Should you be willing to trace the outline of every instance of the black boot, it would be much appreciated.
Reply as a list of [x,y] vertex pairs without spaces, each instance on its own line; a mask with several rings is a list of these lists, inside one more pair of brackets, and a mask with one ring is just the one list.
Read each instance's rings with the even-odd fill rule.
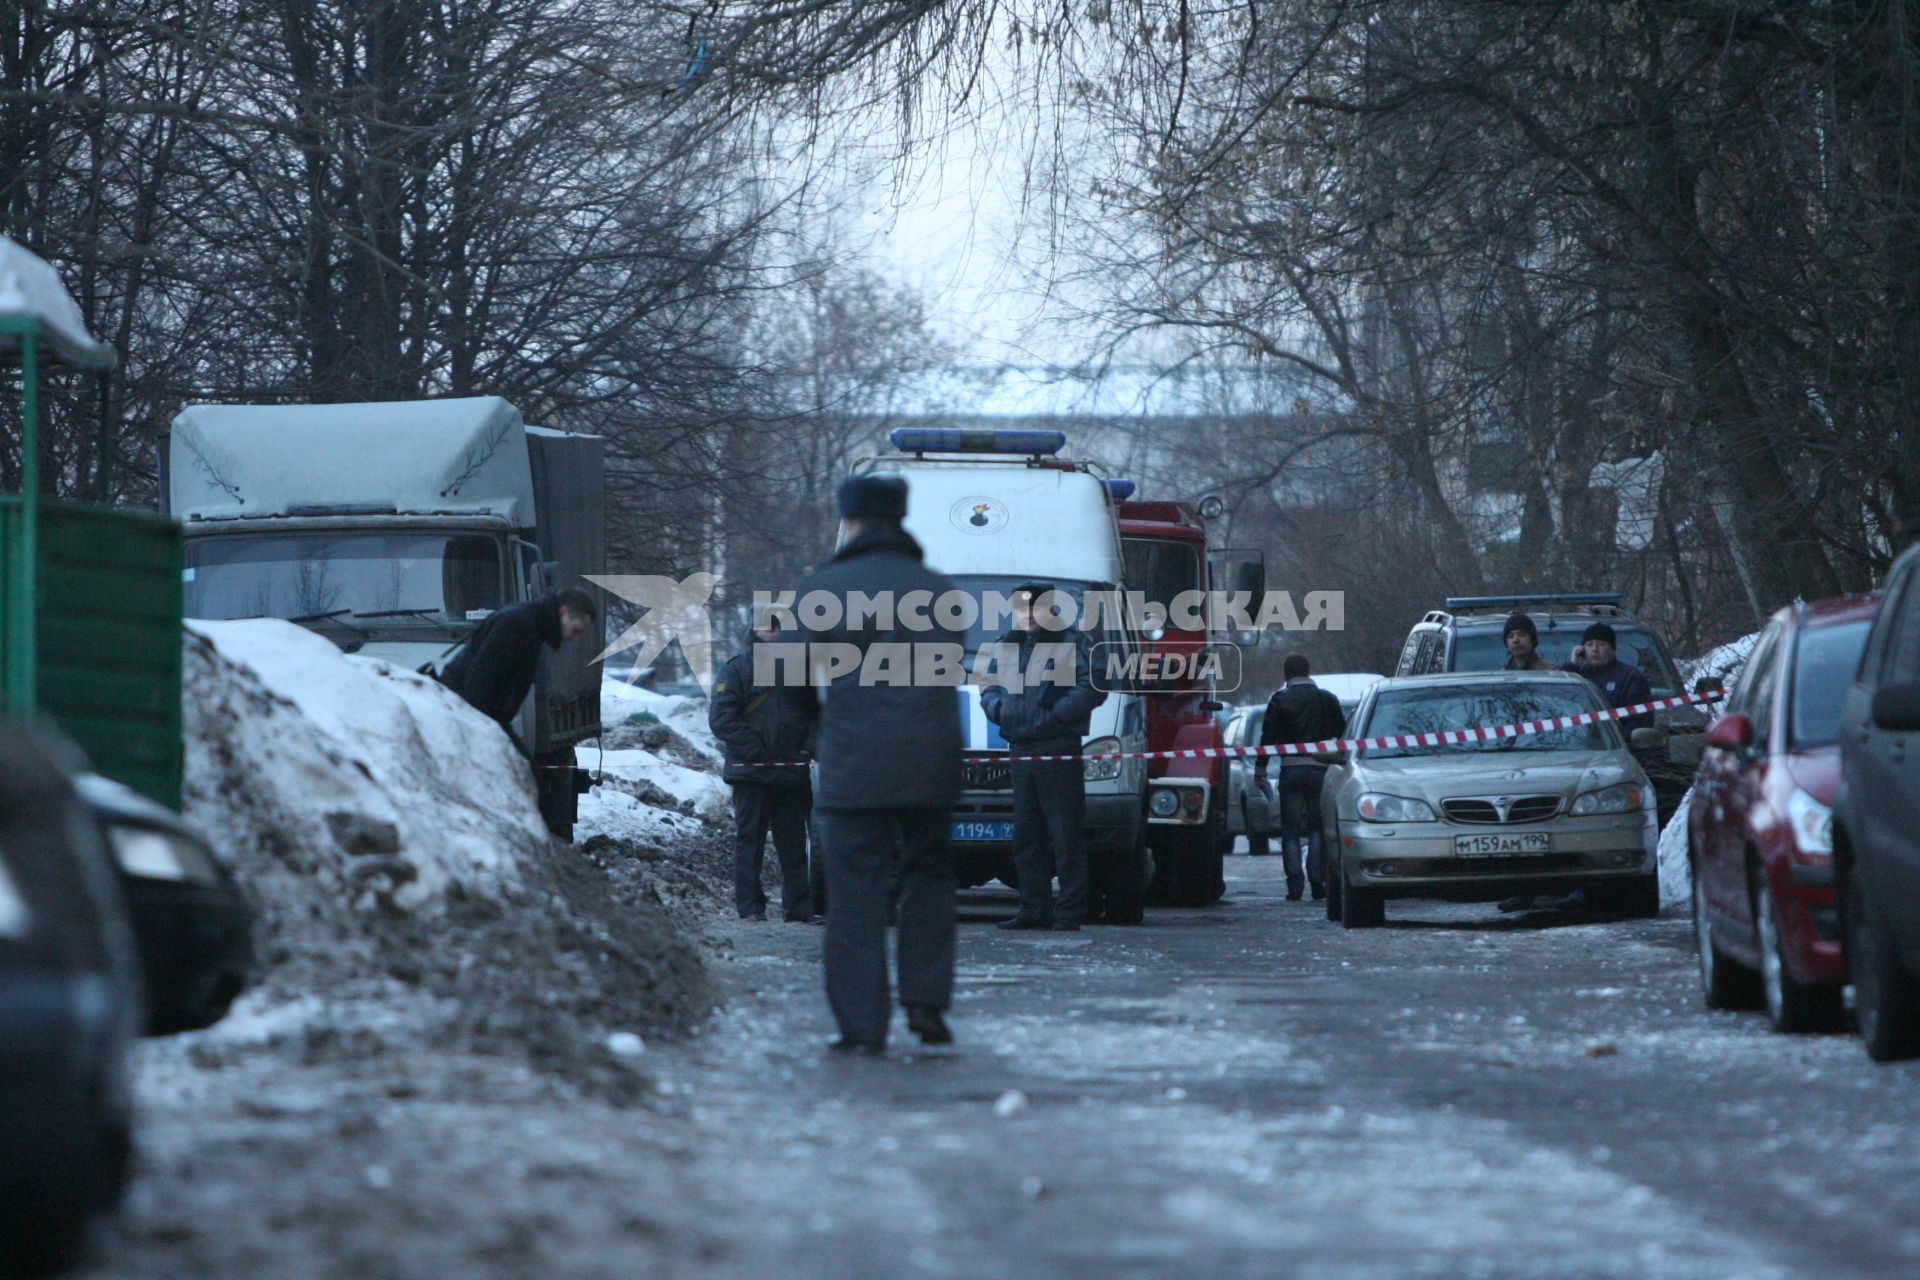
[[945,1021],[941,1010],[930,1006],[907,1006],[907,1025],[925,1044],[934,1045],[951,1044],[954,1036]]

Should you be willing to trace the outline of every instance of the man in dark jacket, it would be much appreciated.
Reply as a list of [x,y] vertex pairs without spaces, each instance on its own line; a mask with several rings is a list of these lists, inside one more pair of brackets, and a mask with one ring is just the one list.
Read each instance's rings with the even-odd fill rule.
[[[815,912],[808,883],[807,840],[812,801],[809,771],[803,762],[809,755],[817,708],[810,689],[756,684],[753,647],[729,659],[715,676],[708,722],[725,753],[724,779],[732,786],[735,823],[734,884],[736,908],[742,919],[765,920],[767,903],[762,884],[763,853],[770,830],[780,866],[782,909],[787,922],[810,922]],[[778,626],[768,625],[754,632],[756,643],[770,643],[778,637]]]
[[[1085,839],[1085,767],[1080,757],[1092,710],[1105,701],[1106,693],[1091,686],[1091,663],[1083,633],[1060,627],[1051,583],[1028,583],[1016,589],[1012,596],[1013,630],[1000,640],[1002,660],[1017,672],[1018,689],[992,684],[981,689],[981,705],[986,718],[999,726],[1012,754],[1064,755],[1071,758],[1053,761],[1013,761],[1010,766],[1014,819],[1014,859],[1019,881],[1020,906],[1016,916],[998,927],[1016,930],[1078,930],[1087,918],[1090,894]],[[1061,887],[1058,903],[1054,902],[1053,883],[1056,873]]]
[[1518,611],[1507,619],[1503,634],[1503,642],[1509,656],[1504,669],[1511,671],[1544,671],[1553,669],[1550,663],[1538,654],[1539,637],[1537,627],[1529,615]]
[[[1596,686],[1611,709],[1642,704],[1653,701],[1651,686],[1639,668],[1617,659],[1616,634],[1611,626],[1604,622],[1595,622],[1587,627],[1572,660],[1559,669],[1582,675]],[[1623,718],[1619,723],[1623,733],[1630,735],[1635,729],[1654,726],[1656,722],[1652,711]]]
[[851,650],[862,658],[858,667],[831,676],[815,662],[821,705],[817,741],[817,825],[826,850],[828,893],[825,962],[828,998],[841,1033],[836,1051],[876,1055],[884,1052],[890,1021],[886,935],[889,913],[897,903],[899,994],[911,1030],[928,1044],[948,1043],[952,1038],[943,1016],[952,999],[955,935],[955,884],[950,842],[952,806],[960,794],[962,737],[958,683],[863,679],[867,657],[879,644],[908,655],[907,669],[937,646],[957,661],[963,638],[949,628],[910,629],[905,608],[887,620],[848,605],[852,593],[901,601],[914,591],[936,598],[956,587],[923,564],[920,547],[901,525],[906,513],[907,483],[896,476],[856,476],[842,483],[836,495],[844,540],[831,561],[798,584],[797,599],[838,598],[838,621],[794,633],[819,651],[824,644]]
[[483,620],[441,673],[441,682],[501,726],[524,754],[528,750],[512,726],[535,681],[544,647],[554,649],[587,633],[598,615],[595,603],[584,590],[570,588],[556,595],[502,608]]
[[[1325,866],[1321,827],[1321,794],[1327,771],[1327,765],[1307,755],[1280,756],[1280,840],[1289,901],[1302,899],[1303,878],[1310,883],[1314,900],[1322,900],[1326,895]],[[1316,743],[1341,738],[1345,722],[1337,697],[1309,679],[1310,661],[1304,654],[1293,654],[1283,664],[1284,685],[1270,698],[1262,723],[1261,745]],[[1256,785],[1273,801],[1273,789],[1267,778],[1268,756],[1258,756],[1254,769]]]

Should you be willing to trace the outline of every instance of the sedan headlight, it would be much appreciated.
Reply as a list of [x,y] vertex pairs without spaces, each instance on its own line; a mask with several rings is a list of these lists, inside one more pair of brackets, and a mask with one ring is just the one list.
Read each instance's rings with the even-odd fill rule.
[[1632,812],[1643,807],[1644,789],[1638,783],[1624,783],[1580,794],[1575,800],[1569,812],[1573,817]]
[[109,836],[118,864],[125,873],[149,879],[207,884],[218,883],[218,871],[204,851],[192,842],[156,829],[116,824],[109,828]]
[[[1119,777],[1124,761],[1118,758],[1101,760],[1089,760],[1085,762],[1085,782],[1111,781]],[[1121,751],[1121,741],[1116,737],[1109,736],[1094,740],[1085,746],[1084,755],[1112,755]]]
[[1788,797],[1786,807],[1789,820],[1800,850],[1804,853],[1832,854],[1832,809],[1797,787]]
[[1368,793],[1361,796],[1357,804],[1358,815],[1364,820],[1385,823],[1396,822],[1428,822],[1436,820],[1435,812],[1425,801],[1378,793]]

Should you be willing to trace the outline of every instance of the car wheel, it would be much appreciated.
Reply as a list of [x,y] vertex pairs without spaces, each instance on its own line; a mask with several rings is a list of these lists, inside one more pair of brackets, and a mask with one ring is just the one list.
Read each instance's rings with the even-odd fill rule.
[[1342,918],[1344,907],[1344,874],[1338,857],[1339,839],[1337,823],[1325,841],[1324,872],[1327,878],[1326,914],[1329,921],[1339,922]]
[[1807,985],[1796,981],[1788,969],[1784,954],[1778,911],[1764,868],[1756,868],[1754,906],[1762,963],[1761,978],[1766,1011],[1776,1029],[1790,1033],[1831,1030],[1838,1027],[1843,1009],[1838,988],[1827,984]]
[[1358,888],[1346,882],[1343,868],[1341,874],[1342,907],[1341,920],[1343,926],[1350,929],[1378,927],[1385,924],[1385,896],[1381,891]]
[[1652,874],[1636,878],[1629,883],[1608,885],[1594,895],[1598,904],[1605,910],[1629,919],[1656,919],[1660,913],[1660,889],[1657,869]]
[[1130,851],[1118,851],[1108,862],[1109,872],[1106,878],[1103,918],[1107,924],[1133,926],[1143,923],[1147,891],[1154,874],[1153,861],[1142,836]]
[[1712,1009],[1746,1009],[1757,1003],[1757,974],[1726,955],[1714,939],[1701,882],[1701,870],[1697,863],[1692,868],[1692,911],[1699,972],[1705,1004]]
[[1847,946],[1855,989],[1855,1013],[1859,1031],[1869,1056],[1876,1061],[1894,1061],[1920,1056],[1920,988],[1888,941],[1857,874],[1849,879],[1846,916]]

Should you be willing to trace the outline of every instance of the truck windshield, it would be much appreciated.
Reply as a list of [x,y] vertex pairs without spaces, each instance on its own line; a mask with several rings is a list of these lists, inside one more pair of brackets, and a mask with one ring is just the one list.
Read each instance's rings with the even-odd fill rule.
[[502,550],[498,538],[484,533],[362,530],[349,532],[322,531],[199,537],[187,541],[185,582],[186,616],[213,620],[259,617],[324,622],[367,632],[376,621],[380,630],[463,627],[503,605]]
[[[1618,659],[1642,670],[1656,698],[1675,696],[1680,690],[1680,679],[1661,642],[1648,631],[1630,626],[1616,626]],[[1455,634],[1448,670],[1464,672],[1503,669],[1508,659],[1503,636],[1496,630],[1460,631]],[[1540,632],[1538,654],[1556,667],[1567,662],[1585,626],[1571,625]]]
[[1203,590],[1200,555],[1192,544],[1177,540],[1127,537],[1123,539],[1125,584],[1128,592],[1141,592],[1147,602],[1169,608],[1181,593]]
[[[1379,692],[1358,735],[1363,738],[1393,737],[1510,725],[1601,710],[1597,697],[1589,687],[1557,680],[1553,683],[1510,682],[1423,685]],[[1361,754],[1370,759],[1486,752],[1537,751],[1606,751],[1622,749],[1622,742],[1612,722],[1601,722],[1512,737],[1450,745],[1369,748]]]

